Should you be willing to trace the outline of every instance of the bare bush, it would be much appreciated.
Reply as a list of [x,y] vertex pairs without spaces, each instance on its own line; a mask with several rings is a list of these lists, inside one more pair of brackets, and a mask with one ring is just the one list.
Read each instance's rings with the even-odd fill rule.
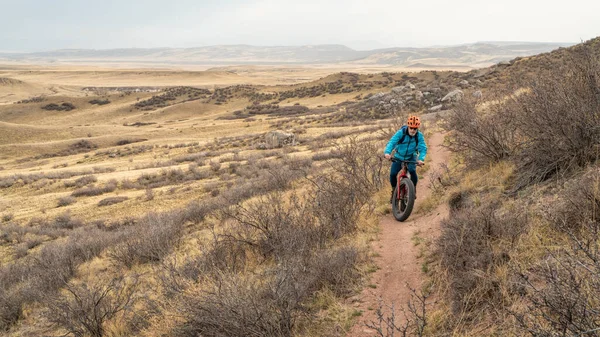
[[568,172],[575,168],[582,167],[597,160],[600,141],[600,63],[590,48],[583,46],[570,52],[563,66],[542,73],[529,87],[529,91],[520,98],[522,108],[518,111],[520,130],[528,140],[517,158],[518,172],[517,188],[548,179],[556,174]]
[[221,336],[291,336],[296,319],[292,312],[298,310],[298,301],[294,293],[284,293],[282,288],[271,275],[270,279],[244,278],[238,274],[219,274],[212,280],[207,280],[205,291],[185,296],[178,307],[181,315],[185,318],[185,322],[178,327],[175,332],[177,336],[196,336],[200,335]]
[[65,187],[75,187],[73,186],[80,188],[89,184],[97,182],[97,180],[96,176],[91,175],[88,175],[81,177],[73,181],[65,181],[64,184]]
[[[437,243],[437,249],[441,259],[441,266],[448,271],[450,287],[450,298],[454,314],[465,313],[473,313],[478,308],[497,305],[501,301],[502,297],[493,276],[494,267],[506,264],[510,257],[510,248],[526,227],[524,219],[518,213],[509,213],[499,214],[496,204],[473,209],[464,209],[453,213],[453,217],[442,222],[442,232]],[[499,241],[505,242],[500,246]],[[485,276],[480,275],[485,271]]]
[[360,142],[352,137],[348,144],[336,146],[336,150],[339,154],[340,161],[331,163],[334,173],[318,176],[311,180],[313,190],[309,193],[313,210],[320,224],[321,236],[336,239],[355,230],[359,215],[367,209],[372,210],[371,196],[383,186],[383,163],[381,158],[377,155],[380,151],[376,142]]
[[112,205],[123,202],[129,199],[125,196],[117,196],[115,197],[111,197],[105,198],[99,201],[97,205],[100,207]]
[[600,172],[596,168],[564,190],[557,206],[548,210],[545,216],[551,226],[568,237],[569,245],[558,247],[546,244],[546,253],[544,258],[525,269],[519,268],[515,271],[517,278],[515,286],[522,293],[527,308],[526,312],[511,312],[521,326],[533,336],[596,336],[600,335],[598,314],[600,310],[600,296],[597,291],[600,287],[600,242],[598,238],[600,231],[600,218],[597,213],[600,205]]
[[182,214],[173,212],[157,214],[151,213],[142,218],[135,226],[127,227],[121,235],[125,239],[121,243],[112,249],[107,254],[111,260],[117,264],[130,268],[136,264],[140,264],[160,261],[164,257],[177,245],[183,232],[183,221]]
[[120,237],[87,227],[84,231],[75,230],[66,242],[57,242],[45,244],[36,254],[30,254],[10,265],[0,266],[0,286],[3,290],[0,294],[0,330],[7,330],[23,316],[23,305],[39,301],[54,293],[63,286],[74,274],[80,264],[97,256],[103,250],[117,241]]
[[73,229],[78,227],[82,227],[84,225],[82,221],[77,219],[73,219],[70,213],[68,211],[66,212],[61,214],[56,217],[54,221],[53,226],[60,229]]
[[479,101],[474,98],[467,98],[458,103],[450,112],[446,119],[445,127],[453,132],[450,144],[455,151],[461,151],[468,154],[470,160],[479,161],[482,157],[486,160],[497,161],[505,159],[514,155],[521,145],[519,140],[516,119],[517,111],[515,97],[511,96],[503,97],[499,94],[497,98],[485,107],[478,105]]
[[44,314],[49,321],[63,328],[75,336],[88,336],[101,337],[106,335],[105,324],[119,314],[131,311],[136,302],[135,292],[137,287],[138,277],[127,278],[117,277],[104,284],[100,281],[94,281],[81,284],[65,283],[63,292],[53,294],[44,299],[47,309]]
[[[402,337],[413,336],[425,336],[425,329],[428,324],[427,307],[429,303],[427,301],[431,295],[430,290],[418,292],[414,289],[410,288],[411,294],[411,298],[407,303],[407,307],[400,306],[400,311],[404,317],[403,321],[396,318],[397,313],[394,302],[387,307],[380,298],[378,309],[376,311],[376,320],[364,324],[369,328],[375,330],[378,337],[393,337],[398,335]],[[388,314],[385,313],[386,307],[389,312]]]
[[58,199],[58,203],[57,207],[62,207],[70,205],[76,202],[76,200],[74,197],[70,196],[65,196],[67,197],[62,197]]
[[75,197],[88,196],[94,196],[101,195],[107,193],[113,192],[117,187],[117,183],[115,179],[109,181],[102,187],[98,187],[93,185],[80,188],[72,192],[71,196]]
[[5,213],[7,214],[3,214],[2,219],[2,221],[6,223],[11,221],[13,218],[14,217],[13,214],[9,213]]

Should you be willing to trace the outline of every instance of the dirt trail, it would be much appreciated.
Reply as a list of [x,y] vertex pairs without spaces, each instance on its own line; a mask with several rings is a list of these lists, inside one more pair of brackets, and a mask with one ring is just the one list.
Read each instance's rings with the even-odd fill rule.
[[[391,214],[382,217],[380,221],[381,231],[378,240],[373,242],[373,249],[379,256],[374,259],[379,268],[372,276],[369,283],[377,288],[366,287],[359,296],[353,297],[354,305],[357,309],[362,310],[363,314],[357,321],[347,336],[352,337],[375,335],[375,331],[366,327],[364,323],[375,320],[375,310],[378,306],[378,302],[381,298],[386,306],[395,304],[397,320],[403,318],[398,308],[406,305],[410,298],[410,287],[419,290],[424,279],[421,269],[422,261],[417,258],[421,246],[415,246],[412,241],[415,232],[420,232],[419,237],[429,239],[436,238],[440,231],[440,221],[448,215],[448,208],[444,203],[427,214],[412,214],[408,220],[402,223],[395,220]],[[441,146],[444,138],[444,134],[436,133],[427,139],[429,163],[430,167],[428,172],[439,169],[439,165],[449,161],[449,151]],[[419,175],[419,179],[415,209],[431,194],[429,177],[426,173]]]

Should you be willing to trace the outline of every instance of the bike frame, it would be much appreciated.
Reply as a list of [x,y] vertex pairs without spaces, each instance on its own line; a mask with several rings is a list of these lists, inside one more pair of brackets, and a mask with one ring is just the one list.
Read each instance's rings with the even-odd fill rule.
[[408,169],[408,165],[413,163],[418,164],[416,161],[403,161],[393,157],[389,159],[396,163],[401,162],[401,167],[396,177],[397,182],[391,202],[392,202],[392,213],[396,219],[401,222],[405,221],[410,215],[414,206],[416,189],[411,179],[411,175]]
[[[397,177],[397,184],[399,184],[401,180],[401,179],[406,178],[410,179],[411,177],[410,173],[408,170],[408,164],[412,163],[417,164],[417,162],[415,161],[403,161],[393,158],[389,159],[393,162],[400,162],[402,163],[402,167],[400,171],[398,172]],[[401,199],[403,198],[405,193],[406,193],[405,189],[403,189],[397,188],[398,192],[397,199]]]
[[[411,177],[410,172],[408,172],[408,165],[406,161],[405,161],[403,162],[402,163],[402,167],[400,171],[398,172],[397,177],[397,184],[399,184],[401,180],[401,179],[406,178],[410,179]],[[401,188],[403,189],[397,188],[398,192],[397,199],[401,199],[403,198],[405,193],[406,193],[406,188]]]

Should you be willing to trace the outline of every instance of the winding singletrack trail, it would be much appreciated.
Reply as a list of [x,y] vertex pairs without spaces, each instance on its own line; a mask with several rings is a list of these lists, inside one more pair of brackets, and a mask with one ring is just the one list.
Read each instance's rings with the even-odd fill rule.
[[[397,222],[392,215],[388,214],[381,218],[380,223],[381,230],[378,240],[372,242],[373,249],[376,254],[375,262],[379,268],[371,277],[370,284],[377,288],[366,287],[361,294],[353,298],[355,308],[363,312],[346,337],[373,336],[376,332],[366,326],[365,322],[376,321],[375,310],[379,305],[381,299],[386,307],[395,304],[397,324],[405,320],[399,309],[411,299],[410,287],[419,291],[424,278],[421,268],[422,261],[417,258],[421,246],[415,246],[412,240],[415,232],[419,232],[419,237],[431,240],[436,238],[440,231],[440,221],[448,216],[448,206],[443,204],[427,214],[413,213],[406,222]],[[448,163],[450,152],[442,146],[445,134],[435,133],[427,139],[430,172],[439,169],[440,164]],[[418,210],[420,203],[427,199],[431,193],[428,173],[419,175],[419,179],[415,209]],[[389,315],[389,309],[383,312]]]

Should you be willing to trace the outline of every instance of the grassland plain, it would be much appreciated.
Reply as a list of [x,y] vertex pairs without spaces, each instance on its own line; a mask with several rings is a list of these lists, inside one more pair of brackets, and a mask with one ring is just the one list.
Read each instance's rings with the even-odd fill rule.
[[[528,60],[516,60],[509,64],[466,72],[426,71],[411,73],[335,73],[313,81],[284,86],[277,75],[260,80],[215,70],[200,74],[182,71],[97,69],[95,73],[2,68],[0,90],[5,104],[0,106],[0,284],[6,291],[0,295],[0,329],[10,336],[81,334],[158,336],[163,335],[344,335],[360,313],[344,300],[357,293],[370,271],[369,244],[377,230],[377,201],[373,197],[385,184],[387,173],[378,156],[397,119],[412,111],[434,121],[438,113],[428,112],[434,104],[449,108],[455,103],[442,101],[446,94],[461,87],[466,97],[480,89],[485,95],[504,83],[510,72],[535,72]],[[265,142],[265,133],[279,129],[295,134],[292,144],[271,148]],[[99,310],[102,318],[89,324],[77,323],[92,320]],[[390,103],[402,99],[404,105]]]

